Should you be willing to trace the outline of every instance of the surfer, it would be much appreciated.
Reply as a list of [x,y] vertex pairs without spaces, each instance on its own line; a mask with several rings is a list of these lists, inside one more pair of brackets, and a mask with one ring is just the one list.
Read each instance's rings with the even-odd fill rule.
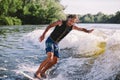
[[35,77],[39,78],[44,77],[46,77],[45,72],[54,65],[56,64],[59,58],[59,49],[58,45],[61,40],[72,30],[74,30],[83,31],[87,33],[91,33],[93,30],[94,29],[88,30],[84,28],[78,27],[74,24],[77,22],[78,18],[76,15],[69,15],[65,21],[61,20],[57,21],[53,23],[48,26],[40,37],[39,40],[40,42],[44,40],[46,34],[49,30],[51,28],[55,27],[55,28],[48,38],[47,39],[45,43],[46,43],[46,51],[47,57],[40,65],[38,69],[35,74]]

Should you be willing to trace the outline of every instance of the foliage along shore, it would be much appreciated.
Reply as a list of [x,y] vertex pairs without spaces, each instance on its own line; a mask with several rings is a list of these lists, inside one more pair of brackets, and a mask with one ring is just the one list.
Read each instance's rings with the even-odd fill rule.
[[[48,24],[55,21],[62,19],[63,19],[67,18],[65,16],[67,15],[62,11],[66,8],[60,4],[60,0],[0,0],[0,25],[17,25],[32,24],[32,25],[39,24]],[[111,14],[113,15],[106,15],[100,12],[98,14],[94,15],[89,14],[83,15],[79,15],[80,22],[85,23],[120,23],[120,13],[119,11],[115,13],[115,15]]]
[[117,12],[113,15],[114,14],[108,15],[104,14],[100,12],[95,15],[90,14],[82,15],[83,16],[79,15],[80,22],[85,23],[114,23],[119,24],[120,22],[120,12],[119,11]]
[[60,19],[64,19],[65,18],[65,14],[63,12],[63,7],[60,3],[59,0],[0,0],[0,25],[14,25],[29,24],[47,24],[55,21]]

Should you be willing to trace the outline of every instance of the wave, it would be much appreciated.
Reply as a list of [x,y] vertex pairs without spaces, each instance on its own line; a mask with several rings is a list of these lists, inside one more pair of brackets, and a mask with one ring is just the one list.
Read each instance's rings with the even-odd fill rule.
[[87,74],[87,77],[91,79],[89,80],[106,80],[104,79],[108,80],[112,79],[113,80],[119,80],[117,79],[116,78],[118,73],[119,75],[120,67],[120,62],[119,64],[120,56],[120,33],[119,35],[120,31],[118,30],[114,32],[113,35],[109,36],[109,38],[107,40],[106,50],[104,54],[100,56],[98,56],[100,57],[96,59],[94,63],[90,73]]
[[[73,54],[75,55],[70,55],[72,56],[64,59],[61,59],[57,66],[53,68],[52,68],[50,72],[53,71],[53,73],[51,74],[57,75],[51,78],[51,80],[102,80],[106,79],[107,80],[112,79],[114,80],[116,76],[116,75],[120,70],[120,62],[119,64],[120,56],[120,30],[104,29],[95,29],[94,32],[90,33],[90,34],[73,30],[73,31],[64,38],[59,44],[61,50],[64,49],[74,49]],[[44,44],[46,39],[49,35],[52,32],[50,31],[47,33],[44,41],[40,43],[38,39],[41,34],[42,34],[44,30],[34,30],[34,31],[24,36],[22,40],[25,44],[24,44],[26,47],[33,48],[35,47],[40,49],[43,50],[45,49],[45,44]]]

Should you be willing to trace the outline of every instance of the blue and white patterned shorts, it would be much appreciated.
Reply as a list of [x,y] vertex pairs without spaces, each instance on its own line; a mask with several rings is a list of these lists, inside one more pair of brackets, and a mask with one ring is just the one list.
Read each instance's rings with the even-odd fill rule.
[[55,54],[53,55],[59,58],[59,49],[58,44],[53,41],[49,36],[48,39],[46,41],[46,53],[51,52],[52,52]]

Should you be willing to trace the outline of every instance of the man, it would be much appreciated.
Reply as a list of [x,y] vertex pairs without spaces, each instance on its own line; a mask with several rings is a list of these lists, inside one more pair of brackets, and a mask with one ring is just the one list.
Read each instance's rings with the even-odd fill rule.
[[59,50],[58,43],[72,30],[74,30],[83,31],[87,33],[91,33],[93,30],[94,29],[88,30],[84,28],[81,28],[74,25],[77,20],[78,19],[76,15],[69,15],[66,20],[67,21],[60,21],[60,20],[49,25],[45,30],[41,37],[39,38],[40,42],[44,39],[45,35],[48,31],[49,29],[55,27],[55,28],[46,41],[46,50],[47,58],[42,62],[40,66],[36,72],[35,77],[39,78],[44,77],[46,77],[45,72],[55,64],[57,63],[59,56]]

